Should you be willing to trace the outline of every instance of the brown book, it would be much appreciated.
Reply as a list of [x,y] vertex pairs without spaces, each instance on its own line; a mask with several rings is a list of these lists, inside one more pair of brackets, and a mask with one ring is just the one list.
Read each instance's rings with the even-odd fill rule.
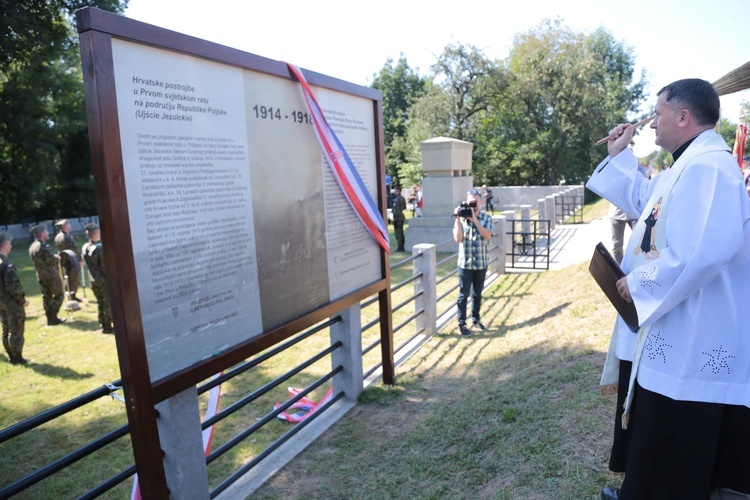
[[634,304],[623,299],[617,291],[616,282],[625,275],[621,268],[603,244],[601,242],[596,245],[594,253],[589,266],[589,271],[601,289],[615,308],[633,333],[638,330],[638,320],[637,311]]

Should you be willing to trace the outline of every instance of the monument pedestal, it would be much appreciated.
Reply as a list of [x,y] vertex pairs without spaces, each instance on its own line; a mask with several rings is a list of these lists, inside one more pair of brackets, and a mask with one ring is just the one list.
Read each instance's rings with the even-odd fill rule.
[[[410,219],[405,234],[407,251],[411,251],[413,246],[422,243],[428,243],[439,245],[453,239],[452,230],[456,219],[451,215],[459,203],[466,200],[467,193],[473,186],[473,178],[471,172],[473,143],[444,137],[438,137],[420,143],[423,167],[425,177],[422,182],[423,202],[423,216]],[[439,251],[454,251],[453,247],[439,248]]]
[[[454,217],[435,217],[424,216],[412,218],[408,221],[408,225],[405,230],[405,240],[407,251],[411,252],[414,245],[418,245],[424,243],[439,245],[448,241],[453,241],[453,237],[452,230],[454,222]],[[438,249],[438,251],[455,251],[455,248],[448,246]]]

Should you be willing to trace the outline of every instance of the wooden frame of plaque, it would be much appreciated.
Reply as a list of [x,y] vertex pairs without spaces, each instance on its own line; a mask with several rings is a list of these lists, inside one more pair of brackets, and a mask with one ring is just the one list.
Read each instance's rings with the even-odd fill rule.
[[[286,64],[91,8],[77,10],[92,160],[118,353],[135,460],[144,497],[167,497],[154,405],[372,295],[379,294],[384,383],[394,383],[389,259],[372,238],[367,239],[353,211],[344,211],[314,138],[302,97]],[[386,201],[381,92],[306,70],[304,74],[355,162],[382,215],[386,213]]]

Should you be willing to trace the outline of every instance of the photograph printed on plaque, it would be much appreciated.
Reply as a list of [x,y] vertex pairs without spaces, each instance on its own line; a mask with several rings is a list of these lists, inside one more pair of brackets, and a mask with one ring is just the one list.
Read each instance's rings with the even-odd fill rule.
[[252,193],[255,230],[257,237],[258,276],[263,324],[265,331],[281,325],[329,302],[326,241],[325,236],[326,227],[322,180],[320,165],[321,152],[312,129],[312,124],[297,83],[252,72],[245,72],[245,88],[248,143],[250,150],[250,172],[253,189]]

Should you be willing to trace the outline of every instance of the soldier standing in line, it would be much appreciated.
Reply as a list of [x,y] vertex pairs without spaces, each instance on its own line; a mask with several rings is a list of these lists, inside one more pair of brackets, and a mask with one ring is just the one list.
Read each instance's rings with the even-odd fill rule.
[[81,299],[77,298],[76,294],[80,281],[80,268],[82,265],[77,245],[74,238],[71,233],[71,225],[67,219],[61,219],[54,224],[60,229],[54,239],[55,245],[62,260],[62,264],[64,272],[68,277],[68,290],[70,294],[70,299],[81,303]]
[[66,322],[57,316],[64,299],[62,283],[58,269],[59,256],[53,253],[51,247],[47,242],[49,235],[45,225],[36,225],[29,230],[34,240],[29,249],[29,255],[35,266],[37,278],[40,285],[48,325],[56,325]]
[[393,206],[392,210],[395,236],[397,243],[397,252],[405,252],[405,246],[404,229],[405,217],[404,212],[406,209],[406,202],[404,198],[401,194],[402,188],[399,184],[394,187]]
[[99,226],[95,223],[90,223],[85,226],[88,242],[83,245],[82,250],[82,254],[88,268],[89,272],[91,287],[97,300],[98,310],[98,319],[102,326],[102,333],[108,334],[114,333],[112,325],[112,318],[109,297],[107,289],[103,250],[100,240],[100,231]]
[[10,234],[0,231],[0,317],[2,324],[2,337],[3,345],[9,357],[11,364],[18,365],[26,365],[27,361],[22,357],[22,349],[24,344],[25,308],[28,304],[19,278],[15,268],[8,258],[12,247],[12,238]]

